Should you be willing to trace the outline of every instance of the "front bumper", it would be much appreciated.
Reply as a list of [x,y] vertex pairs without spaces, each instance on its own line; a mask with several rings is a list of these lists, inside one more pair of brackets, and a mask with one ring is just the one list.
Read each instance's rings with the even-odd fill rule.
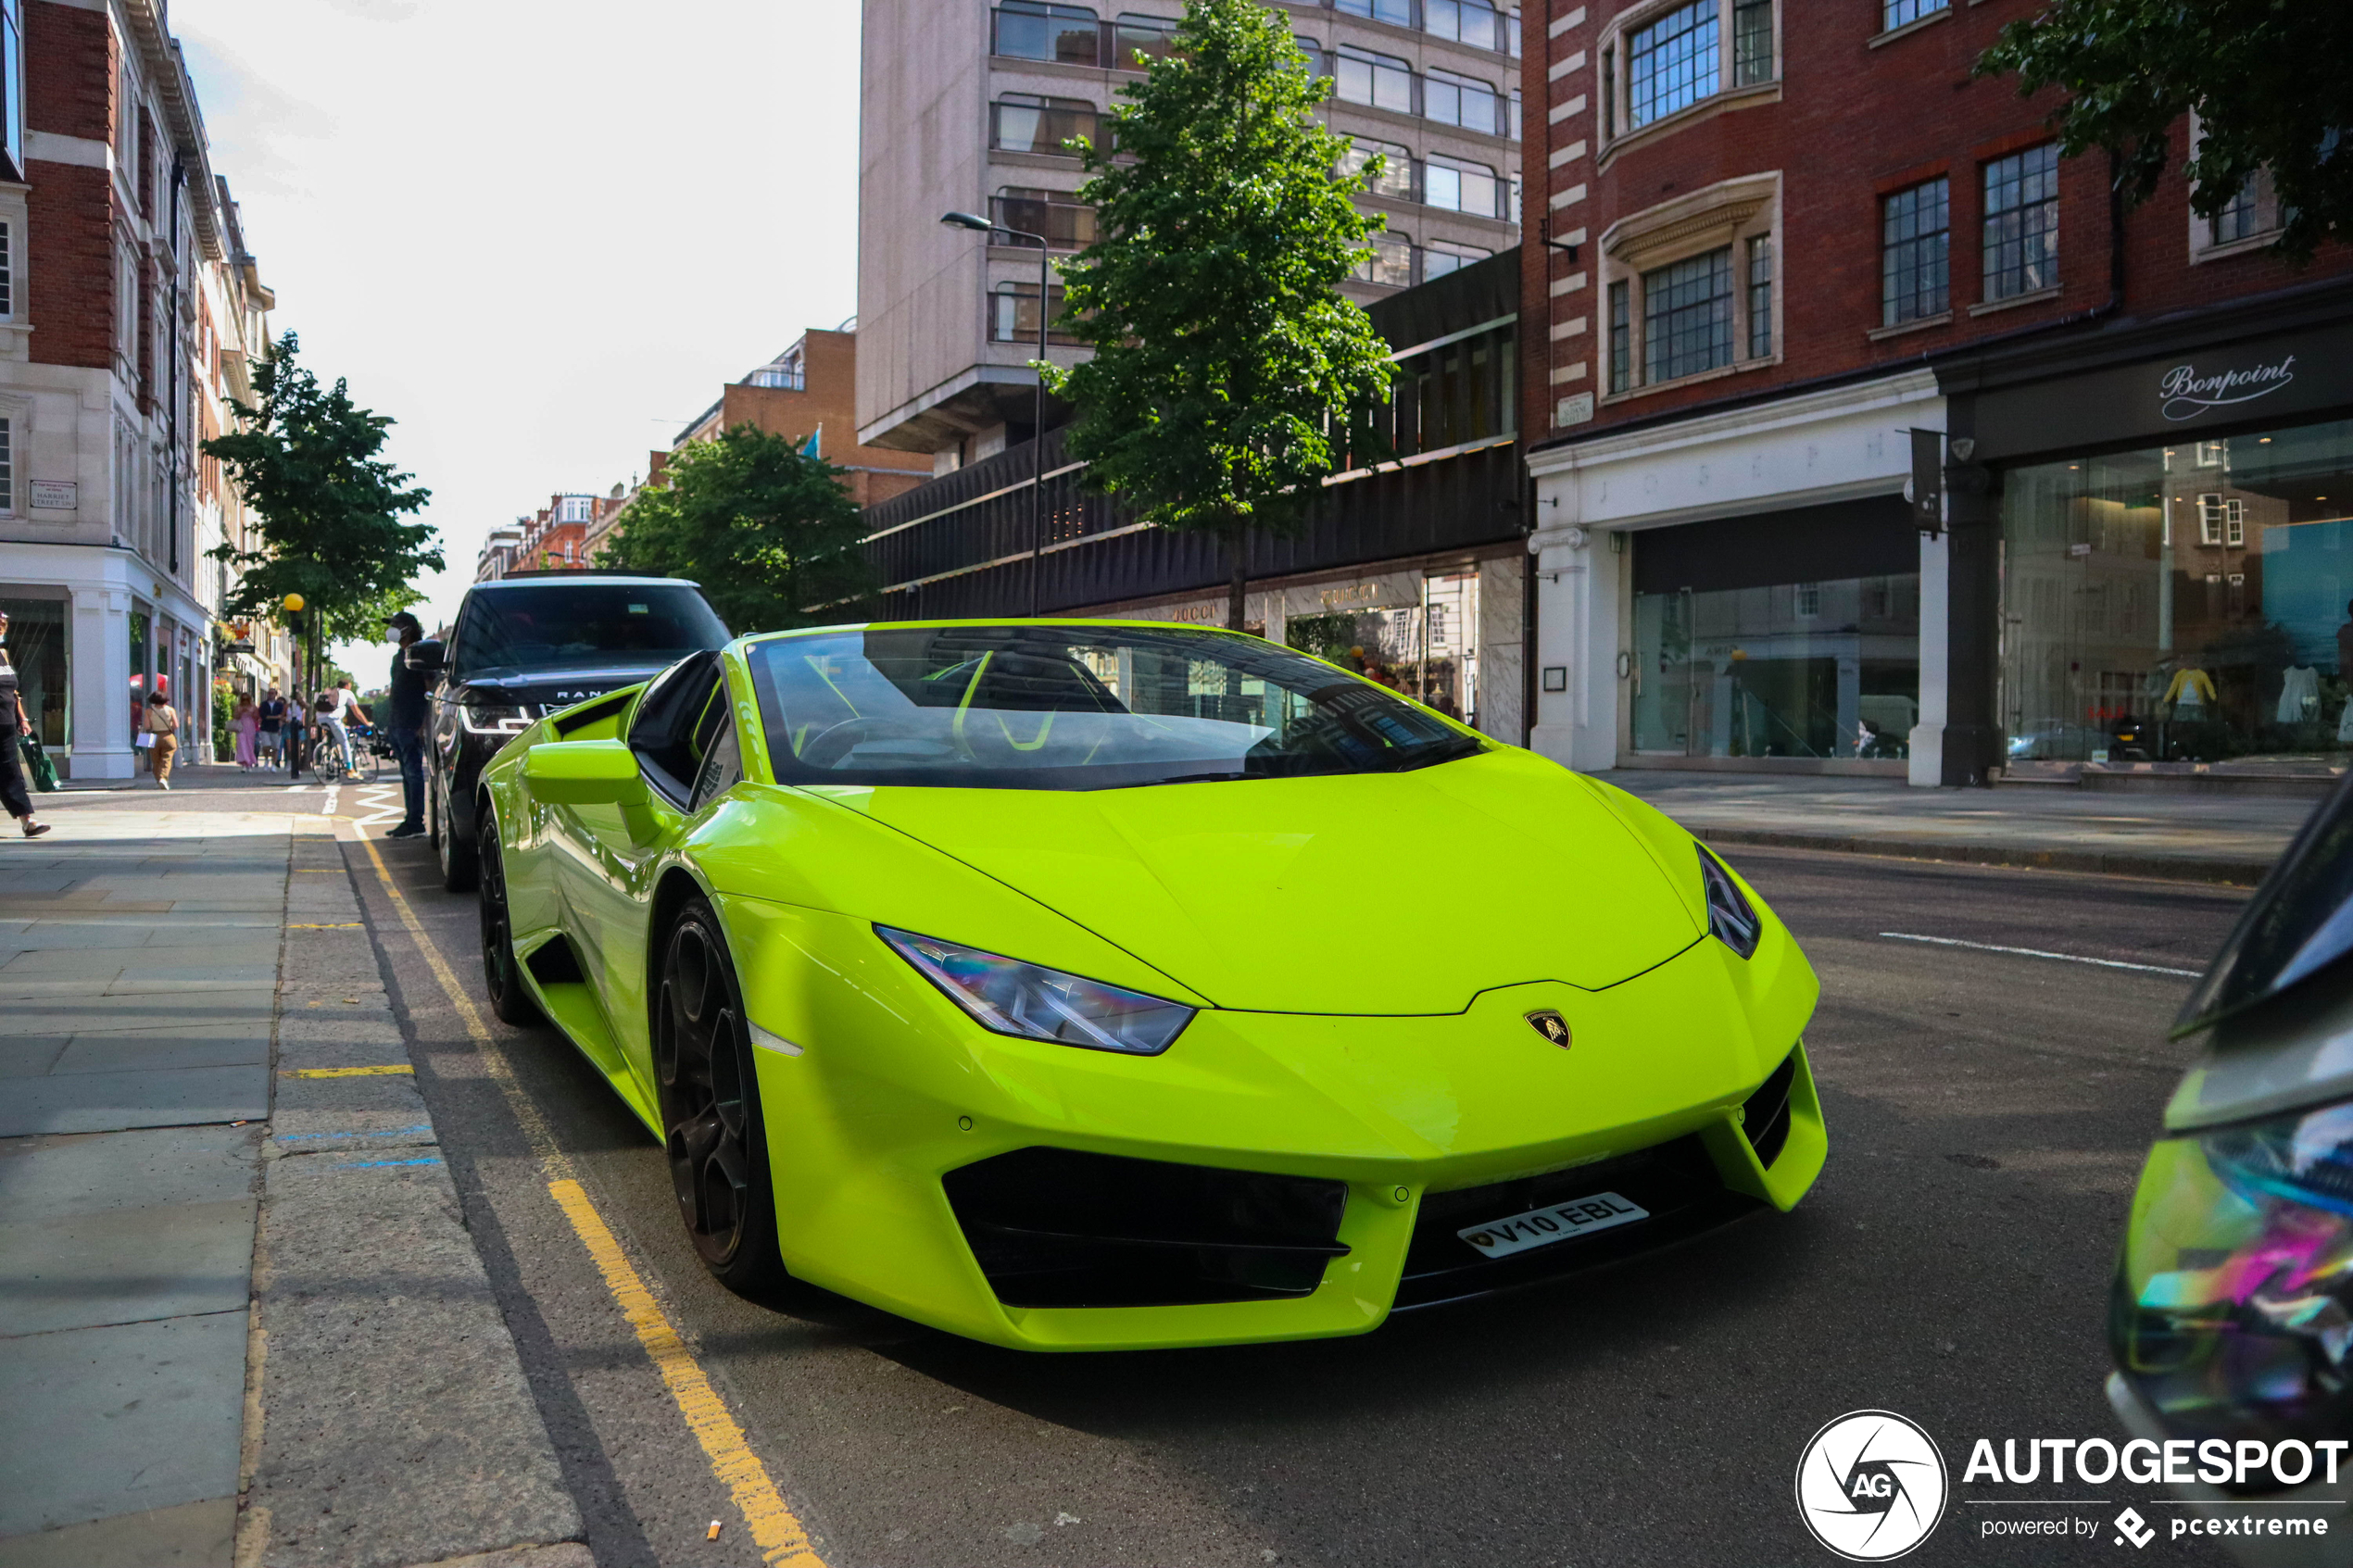
[[[1427,1017],[1341,1017],[1202,1011],[1165,1055],[1145,1060],[986,1035],[889,951],[862,922],[761,899],[722,898],[753,1022],[800,1049],[756,1053],[786,1265],[809,1281],[963,1336],[1031,1349],[1139,1348],[1327,1336],[1366,1332],[1398,1311],[1529,1283],[1665,1244],[1751,1211],[1793,1207],[1819,1173],[1828,1148],[1818,1101],[1798,1039],[1818,993],[1811,969],[1778,925],[1747,962],[1704,940],[1643,975],[1595,993],[1548,981],[1483,992],[1462,1013]],[[948,1195],[951,1173],[1037,1148],[1341,1185],[1346,1189],[1320,1278],[1250,1298],[1144,1305],[1006,1305]],[[1653,1219],[1489,1261],[1453,1233],[1586,1193],[1613,1190],[1651,1210]],[[1555,1048],[1526,1021],[1538,1009],[1558,1010],[1575,1033],[1570,1049]],[[1754,1111],[1763,1160],[1743,1123],[1768,1079],[1781,1086]]]

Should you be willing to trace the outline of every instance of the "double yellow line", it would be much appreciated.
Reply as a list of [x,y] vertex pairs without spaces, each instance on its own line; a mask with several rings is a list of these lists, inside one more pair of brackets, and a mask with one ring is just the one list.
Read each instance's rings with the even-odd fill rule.
[[391,876],[371,839],[359,835],[383,887],[483,1059],[526,1138],[551,1196],[571,1223],[661,1377],[675,1405],[700,1444],[715,1476],[725,1486],[769,1568],[825,1568],[801,1523],[782,1498],[737,1423],[591,1202],[536,1104],[526,1095],[498,1043]]

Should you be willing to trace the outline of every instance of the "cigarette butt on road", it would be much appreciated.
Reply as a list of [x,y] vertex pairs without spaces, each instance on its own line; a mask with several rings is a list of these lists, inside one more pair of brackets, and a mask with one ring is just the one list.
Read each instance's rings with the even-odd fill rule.
[[721,1521],[714,1520],[709,1524],[706,1539],[714,1541],[720,1538],[723,1526]]

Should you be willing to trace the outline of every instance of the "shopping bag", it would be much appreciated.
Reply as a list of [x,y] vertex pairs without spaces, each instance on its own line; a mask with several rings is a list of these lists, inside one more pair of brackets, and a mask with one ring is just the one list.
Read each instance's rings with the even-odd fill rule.
[[135,737],[135,744],[138,748],[145,750],[154,748],[157,736],[152,732],[141,732]]
[[52,793],[59,791],[59,777],[54,762],[46,757],[45,750],[38,741],[28,735],[20,738],[19,749],[24,758],[28,772],[37,792]]

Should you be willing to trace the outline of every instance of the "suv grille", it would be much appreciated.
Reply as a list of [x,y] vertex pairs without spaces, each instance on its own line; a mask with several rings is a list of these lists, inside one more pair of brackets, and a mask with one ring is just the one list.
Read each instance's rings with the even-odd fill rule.
[[[1755,1200],[1725,1189],[1697,1135],[1692,1135],[1607,1160],[1486,1186],[1424,1195],[1393,1311],[1403,1311],[1469,1298],[1558,1276],[1682,1239],[1761,1207]],[[1603,1191],[1617,1193],[1649,1212],[1649,1219],[1490,1259],[1460,1238],[1459,1231]]]
[[964,1236],[999,1301],[1012,1307],[1099,1307],[1192,1304],[1298,1297],[1314,1292],[1328,1261],[1350,1250],[1336,1241],[1348,1193],[1343,1182],[1249,1173],[1033,1147],[987,1160],[948,1173],[942,1183]]

